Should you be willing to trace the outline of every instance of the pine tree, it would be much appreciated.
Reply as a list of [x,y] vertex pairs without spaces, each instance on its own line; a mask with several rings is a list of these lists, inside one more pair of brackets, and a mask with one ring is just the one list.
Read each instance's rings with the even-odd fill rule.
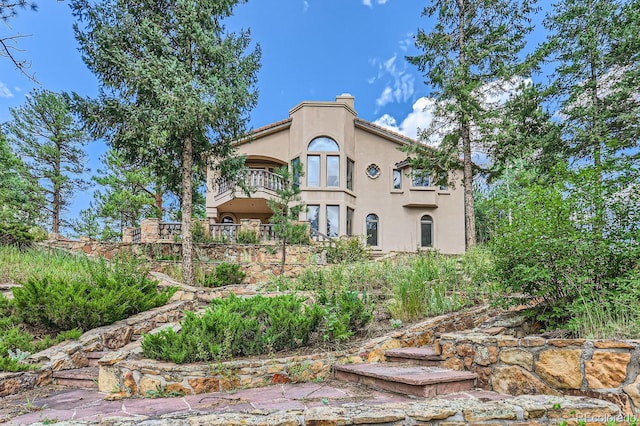
[[232,142],[245,132],[249,112],[256,102],[257,95],[254,89],[260,54],[258,47],[249,52],[250,40],[248,31],[235,34],[227,32],[222,20],[231,16],[234,8],[241,0],[156,1],[140,0],[104,0],[96,2],[74,0],[71,5],[79,21],[75,28],[85,62],[101,83],[101,97],[84,105],[84,113],[93,130],[106,136],[113,148],[123,153],[128,161],[149,166],[155,174],[179,183],[181,191],[182,243],[183,275],[186,283],[193,283],[192,206],[192,191],[195,175],[203,170],[207,162],[223,174],[240,166],[241,161],[231,161],[234,153]]
[[51,231],[58,234],[64,222],[62,216],[65,209],[70,203],[75,191],[84,188],[85,183],[81,175],[88,170],[84,167],[86,155],[83,148],[88,137],[72,113],[68,103],[62,95],[46,90],[34,90],[28,97],[24,106],[10,110],[13,120],[7,124],[8,137],[16,152],[25,162],[32,177],[39,182],[44,191],[46,203],[41,207],[51,215]]
[[467,248],[471,248],[476,243],[473,191],[475,167],[472,161],[472,143],[482,141],[483,136],[491,134],[496,122],[494,114],[482,100],[485,91],[509,83],[520,67],[518,57],[525,44],[525,38],[530,31],[529,14],[533,11],[529,0],[435,0],[422,12],[433,24],[429,31],[420,30],[415,38],[415,45],[423,54],[406,58],[424,73],[425,82],[432,90],[431,96],[436,100],[438,120],[420,135],[424,143],[432,141],[435,136],[441,138],[439,149],[435,150],[423,144],[413,144],[408,151],[418,155],[412,162],[413,167],[432,171],[435,177],[453,170],[463,170],[466,241]]

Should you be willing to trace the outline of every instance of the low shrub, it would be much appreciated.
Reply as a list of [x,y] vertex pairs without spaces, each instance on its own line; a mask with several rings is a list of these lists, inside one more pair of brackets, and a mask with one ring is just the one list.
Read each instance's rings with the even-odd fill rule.
[[31,245],[35,239],[35,235],[31,231],[31,227],[16,223],[0,223],[0,246],[15,246],[21,248],[26,247]]
[[148,270],[136,259],[123,257],[114,260],[113,264],[108,264],[103,260],[95,261],[84,258],[77,260],[83,263],[88,278],[82,276],[75,278],[63,278],[53,275],[32,276],[13,290],[14,298],[13,303],[22,320],[28,324],[47,327],[53,330],[68,330],[76,328],[86,330],[112,323],[137,313],[165,304],[176,289],[168,289],[158,292],[158,282],[147,277]]
[[242,230],[244,231],[239,231],[236,235],[236,242],[240,244],[256,244],[259,242],[259,238],[257,234],[255,232],[248,230]]
[[308,305],[303,298],[295,295],[284,295],[268,298],[259,295],[248,299],[243,299],[233,295],[226,299],[216,299],[201,316],[187,311],[179,334],[172,329],[164,330],[156,334],[145,335],[142,341],[143,352],[146,357],[180,363],[227,359],[231,357],[263,354],[302,347],[308,344],[313,336],[319,335],[325,343],[343,342],[371,321],[373,308],[367,296],[350,291],[326,293],[320,295],[316,304]]
[[327,256],[327,263],[352,263],[367,260],[369,256],[369,251],[363,241],[358,237],[352,237],[348,238],[342,238],[333,240],[331,245],[326,248]]
[[209,287],[218,287],[228,285],[234,285],[241,284],[246,275],[240,268],[239,264],[232,264],[223,262],[216,267],[213,273],[203,273],[199,283],[204,286]]
[[201,316],[188,311],[181,325],[181,332],[177,333],[171,329],[164,330],[156,334],[145,335],[142,341],[142,346],[145,356],[156,359],[167,360],[178,363],[215,360],[238,356],[262,354],[280,350],[297,348],[306,344],[312,331],[316,328],[321,318],[321,310],[316,306],[308,306],[303,303],[304,299],[294,295],[288,295],[266,298],[260,295],[245,300],[233,295],[226,299],[216,299]]

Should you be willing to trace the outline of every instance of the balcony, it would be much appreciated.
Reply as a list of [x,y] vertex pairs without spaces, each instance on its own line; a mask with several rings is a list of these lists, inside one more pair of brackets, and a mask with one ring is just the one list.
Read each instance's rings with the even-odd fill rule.
[[438,198],[438,190],[434,187],[412,187],[402,195],[402,203],[403,207],[431,208],[438,207],[437,196]]
[[221,182],[218,186],[218,190],[214,198],[214,207],[231,212],[242,213],[270,213],[271,211],[267,206],[266,200],[272,199],[277,196],[277,191],[283,187],[283,182],[281,177],[267,170],[261,169],[248,169],[243,178],[243,186],[250,191],[250,195],[247,195],[240,185],[234,185],[234,182],[226,181]]

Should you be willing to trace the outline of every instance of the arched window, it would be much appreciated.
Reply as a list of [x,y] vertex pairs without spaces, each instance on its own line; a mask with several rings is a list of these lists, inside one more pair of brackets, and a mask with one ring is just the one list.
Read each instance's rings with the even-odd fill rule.
[[432,217],[428,215],[421,216],[420,224],[421,240],[421,247],[433,247],[433,221]]
[[340,187],[340,156],[329,153],[339,153],[340,149],[338,143],[330,137],[322,136],[313,139],[308,145],[307,166],[306,172],[307,176],[307,186],[312,187],[317,187],[321,186],[321,168],[324,164],[325,182],[326,187]]
[[315,138],[309,143],[308,147],[308,151],[313,152],[339,152],[340,150],[338,145],[336,141],[328,137],[322,136],[324,137],[319,137]]
[[371,246],[378,246],[378,232],[379,220],[377,215],[373,214],[369,214],[366,218],[366,226],[367,240],[367,244]]
[[234,220],[235,219],[231,216],[225,215],[227,216],[223,216],[221,222],[223,224],[231,224],[235,223]]

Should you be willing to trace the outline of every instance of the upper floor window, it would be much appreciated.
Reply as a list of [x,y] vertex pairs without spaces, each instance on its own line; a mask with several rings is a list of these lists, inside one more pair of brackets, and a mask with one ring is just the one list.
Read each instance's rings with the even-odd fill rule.
[[414,169],[412,175],[412,185],[415,187],[428,187],[432,186],[432,181],[431,174],[427,171],[423,169]]
[[332,139],[328,137],[318,137],[314,139],[309,143],[308,147],[308,151],[313,152],[339,152],[340,150],[338,144]]
[[313,139],[308,145],[307,166],[307,187],[320,187],[323,181],[326,187],[340,187],[340,156],[331,154],[340,152],[340,147],[336,141],[326,136],[322,136]]
[[402,189],[402,174],[401,170],[397,169],[393,169],[393,188],[394,190],[398,190]]
[[346,185],[347,189],[352,190],[354,189],[353,182],[355,164],[353,160],[348,158],[347,161],[347,168]]

